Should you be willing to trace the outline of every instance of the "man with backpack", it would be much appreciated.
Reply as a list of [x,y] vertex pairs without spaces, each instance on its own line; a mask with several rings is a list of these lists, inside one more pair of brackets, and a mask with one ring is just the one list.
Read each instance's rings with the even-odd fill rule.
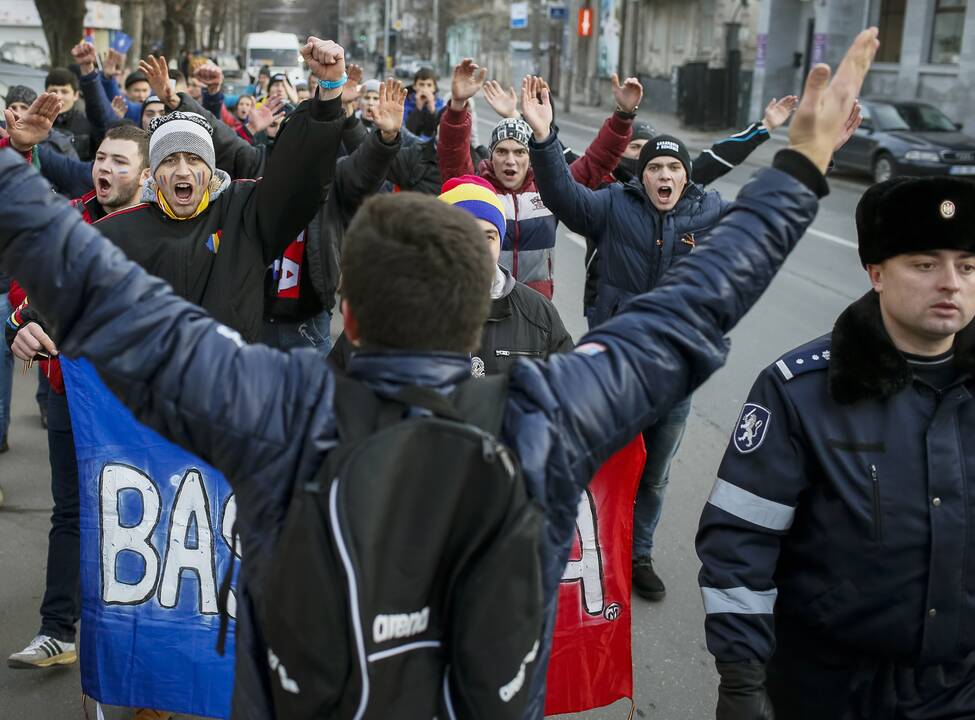
[[876,28],[861,33],[831,83],[826,66],[814,67],[791,131],[790,147],[747,185],[706,246],[676,268],[653,292],[633,298],[621,314],[587,337],[574,353],[556,354],[546,362],[517,362],[508,374],[471,383],[468,353],[475,348],[487,316],[493,270],[486,244],[470,242],[480,230],[470,215],[437,200],[408,194],[377,196],[366,203],[349,228],[342,263],[344,328],[360,349],[340,379],[311,350],[286,353],[251,345],[131,263],[48,192],[45,184],[18,158],[0,154],[0,190],[19,201],[0,206],[0,266],[19,277],[45,315],[62,352],[88,358],[136,416],[222,471],[235,490],[243,558],[237,598],[237,659],[234,718],[385,717],[423,717],[541,718],[557,588],[574,539],[577,502],[597,466],[721,366],[728,351],[725,335],[757,300],[815,215],[829,157],[878,46]]

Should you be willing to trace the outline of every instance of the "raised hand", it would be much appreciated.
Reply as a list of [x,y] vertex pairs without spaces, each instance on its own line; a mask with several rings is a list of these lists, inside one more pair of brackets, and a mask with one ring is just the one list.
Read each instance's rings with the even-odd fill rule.
[[768,131],[771,132],[785,123],[797,107],[799,101],[797,96],[789,95],[778,100],[773,98],[765,109],[763,120],[763,124]]
[[58,94],[45,92],[39,95],[31,105],[27,111],[17,116],[9,109],[3,110],[11,145],[16,150],[20,152],[27,152],[35,145],[47,138],[54,121],[60,112],[63,104]]
[[127,112],[128,108],[125,97],[119,95],[114,97],[111,102],[112,108],[116,116],[120,119],[124,118]]
[[223,83],[223,73],[221,68],[215,64],[211,63],[206,63],[198,67],[194,73],[194,77],[202,83],[209,94],[214,94],[219,93]]
[[522,115],[533,131],[535,139],[540,142],[548,138],[551,131],[551,126],[554,116],[548,86],[540,77],[526,76],[522,82]]
[[617,105],[623,112],[632,113],[636,111],[643,97],[643,89],[641,84],[636,78],[632,77],[626,78],[621,86],[618,75],[614,73],[611,77],[613,95]]
[[451,86],[451,108],[458,111],[464,109],[468,100],[476,95],[486,81],[487,69],[479,67],[471,58],[465,58],[454,68]]
[[174,109],[180,105],[180,99],[171,86],[169,80],[168,64],[164,56],[150,56],[140,61],[139,68],[145,75],[152,91],[169,109]]
[[284,111],[285,100],[279,96],[277,96],[251,110],[247,117],[247,128],[253,136],[266,129],[273,123],[277,116],[281,115]]
[[389,143],[393,142],[400,131],[402,125],[407,92],[400,81],[390,78],[380,84],[378,104],[373,111],[373,122],[379,131],[384,142]]
[[517,101],[517,96],[513,87],[509,87],[506,92],[497,81],[491,80],[484,84],[484,96],[488,103],[497,114],[503,118],[518,118]]
[[821,171],[825,173],[834,148],[847,129],[848,121],[879,45],[877,27],[872,27],[861,32],[854,41],[831,80],[830,67],[820,63],[810,71],[800,103],[790,126],[790,147],[808,157]]
[[103,74],[107,77],[114,77],[120,74],[125,64],[126,55],[110,48],[103,59],[102,68]]
[[82,76],[87,75],[94,71],[97,58],[97,54],[93,44],[84,41],[75,45],[71,50],[72,57],[79,66],[80,72]]
[[[345,53],[344,49],[335,42],[324,40],[311,36],[300,50],[301,55],[309,69],[319,79],[331,82],[339,81],[346,74]],[[321,90],[323,99],[333,99],[342,95],[342,87],[331,90]]]
[[356,64],[350,64],[347,69],[348,81],[342,89],[342,104],[354,103],[358,98],[361,88],[361,83],[363,76],[363,71],[362,67]]
[[849,140],[860,125],[862,121],[861,106],[858,100],[856,101],[839,138],[834,148],[834,153],[840,149]]

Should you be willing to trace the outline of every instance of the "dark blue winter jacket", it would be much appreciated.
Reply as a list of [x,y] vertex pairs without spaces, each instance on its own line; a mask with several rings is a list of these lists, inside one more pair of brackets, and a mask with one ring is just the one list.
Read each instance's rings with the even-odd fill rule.
[[601,256],[601,273],[597,290],[594,322],[598,324],[615,315],[630,297],[653,290],[675,261],[688,255],[717,222],[728,206],[716,191],[705,191],[692,182],[673,210],[662,214],[652,205],[639,179],[593,191],[583,186],[572,178],[557,136],[554,132],[544,142],[530,142],[531,163],[537,188],[546,207],[570,230],[593,240]]
[[831,333],[787,353],[760,374],[737,421],[713,491],[702,515],[696,547],[703,563],[700,580],[705,605],[707,645],[718,661],[768,661],[775,647],[775,618],[807,629],[810,634],[863,656],[891,660],[906,666],[960,662],[975,649],[975,558],[971,549],[975,523],[975,399],[975,324],[957,334],[954,349],[955,383],[937,389],[916,377],[883,328],[877,294],[871,291],[841,314]]
[[[0,150],[0,195],[16,200],[0,204],[0,268],[16,275],[50,325],[49,330],[65,355],[89,358],[102,377],[139,419],[223,472],[236,493],[239,527],[244,551],[238,587],[234,718],[272,718],[268,656],[254,610],[264,602],[269,564],[294,484],[309,481],[338,442],[333,402],[334,376],[314,351],[281,352],[262,345],[247,345],[199,308],[174,295],[166,283],[145,273],[83,221],[16,153]],[[822,176],[806,159],[792,152],[791,174],[777,169],[762,170],[743,188],[727,222],[716,228],[708,245],[681,264],[651,293],[634,298],[615,318],[585,337],[577,351],[554,356],[547,361],[521,361],[513,367],[501,438],[519,457],[528,491],[543,508],[545,520],[540,545],[546,606],[544,638],[528,690],[532,695],[527,717],[542,718],[545,680],[558,588],[571,548],[580,495],[601,463],[703,382],[724,363],[728,348],[725,335],[757,300],[815,215]],[[466,355],[391,353],[358,354],[346,370],[376,388],[418,384],[446,391],[471,376]]]

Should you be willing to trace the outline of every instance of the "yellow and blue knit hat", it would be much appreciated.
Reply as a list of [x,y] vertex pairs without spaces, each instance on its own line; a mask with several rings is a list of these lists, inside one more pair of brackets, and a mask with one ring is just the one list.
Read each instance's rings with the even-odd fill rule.
[[476,218],[485,220],[493,224],[497,228],[500,238],[504,238],[506,226],[504,209],[493,188],[489,182],[480,177],[469,175],[464,175],[449,180],[443,184],[440,200],[468,211]]

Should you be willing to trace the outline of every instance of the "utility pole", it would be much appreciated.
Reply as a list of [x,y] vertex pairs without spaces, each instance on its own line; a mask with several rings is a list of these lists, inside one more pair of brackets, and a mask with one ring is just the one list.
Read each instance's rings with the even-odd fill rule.
[[123,27],[125,31],[132,39],[133,43],[128,54],[128,58],[138,59],[144,56],[142,45],[142,41],[144,18],[144,0],[126,0],[123,15]]
[[387,70],[389,65],[389,48],[391,17],[391,0],[385,0],[384,30],[383,43],[383,50],[384,62]]
[[439,21],[439,0],[432,0],[432,39],[431,60],[435,70],[439,76],[442,64],[440,60],[439,36],[440,32]]
[[532,51],[533,75],[541,75],[541,54],[540,41],[542,20],[541,11],[541,0],[531,0],[531,33]]

